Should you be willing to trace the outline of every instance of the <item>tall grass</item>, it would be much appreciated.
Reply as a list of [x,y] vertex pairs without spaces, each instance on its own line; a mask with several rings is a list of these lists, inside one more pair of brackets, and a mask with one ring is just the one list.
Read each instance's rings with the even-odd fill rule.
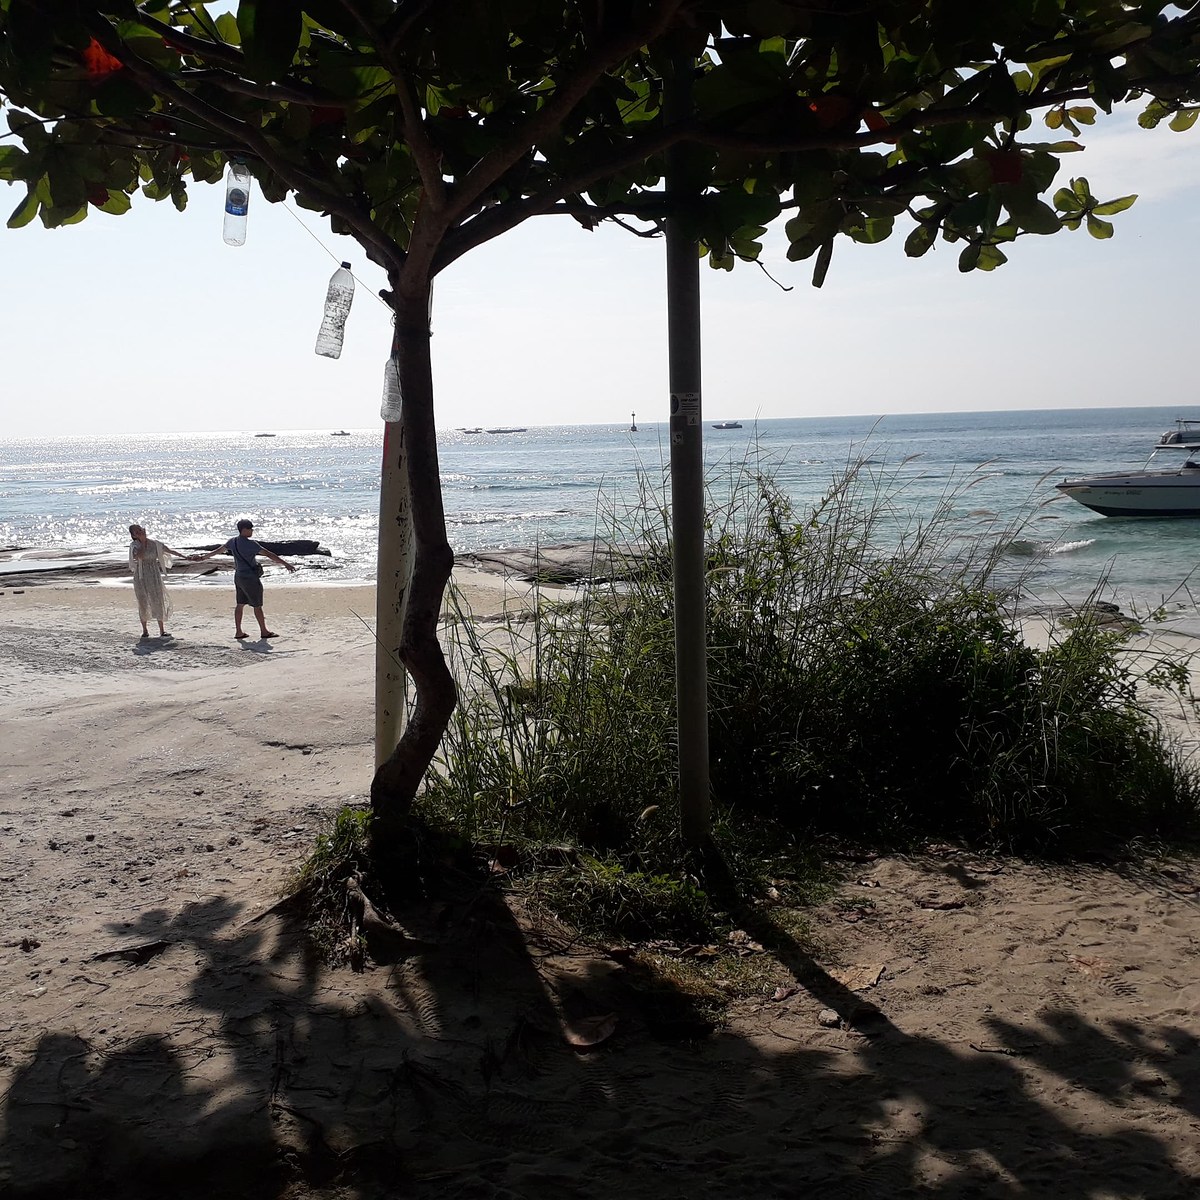
[[[1121,632],[1111,631],[1088,605],[1042,649],[1025,644],[1013,619],[1013,589],[996,583],[1004,538],[956,541],[953,490],[926,520],[904,520],[902,483],[853,464],[813,509],[798,514],[765,473],[736,473],[708,520],[707,593],[711,772],[718,834],[739,847],[752,835],[757,854],[739,856],[742,872],[783,873],[819,838],[831,835],[882,846],[908,846],[935,836],[1008,851],[1070,855],[1110,851],[1137,839],[1191,839],[1198,829],[1200,783],[1144,705]],[[609,540],[641,546],[640,568],[624,583],[586,588],[568,602],[547,602],[498,626],[482,627],[460,611],[450,652],[463,687],[439,767],[421,800],[423,814],[480,844],[524,848],[533,860],[548,846],[564,846],[595,875],[629,872],[664,885],[680,878],[681,846],[677,843],[673,601],[668,534],[661,506],[647,490],[635,527],[612,525]],[[1157,664],[1158,677],[1183,682],[1184,673]]]

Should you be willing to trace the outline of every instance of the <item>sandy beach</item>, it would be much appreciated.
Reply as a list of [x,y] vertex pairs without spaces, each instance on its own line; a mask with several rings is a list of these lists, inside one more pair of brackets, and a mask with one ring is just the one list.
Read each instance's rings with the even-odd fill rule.
[[[683,1000],[650,1002],[637,977],[697,948],[605,953],[484,886],[400,916],[412,940],[361,973],[325,967],[313,955],[280,894],[330,816],[368,791],[372,753],[373,589],[274,585],[268,577],[266,611],[277,640],[234,642],[228,588],[174,587],[173,640],[141,639],[131,589],[115,585],[0,588],[0,730],[4,767],[0,885],[6,920],[0,947],[0,1194],[16,1197],[602,1197],[1003,1197],[1185,1198],[1200,1195],[1200,864],[1184,858],[1121,868],[1065,868],[983,857],[936,845],[922,855],[847,862],[839,895],[810,916],[822,949],[812,958],[769,908],[729,951],[731,965],[761,955],[759,981],[747,996],[731,966],[729,1020],[710,1030]],[[524,586],[466,571],[458,579],[480,620],[528,599]]]

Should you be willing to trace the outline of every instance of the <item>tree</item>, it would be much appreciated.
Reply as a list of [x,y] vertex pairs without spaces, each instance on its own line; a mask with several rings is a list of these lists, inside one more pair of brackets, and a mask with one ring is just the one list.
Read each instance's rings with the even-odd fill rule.
[[[123,215],[135,194],[185,207],[189,182],[218,182],[230,158],[245,159],[268,202],[291,196],[357,242],[386,272],[395,325],[392,353],[403,402],[399,420],[388,425],[378,594],[380,629],[398,628],[380,643],[381,670],[395,656],[415,682],[415,707],[393,751],[379,762],[371,792],[378,845],[397,829],[437,748],[457,697],[437,639],[437,618],[452,564],[440,493],[429,341],[431,280],[464,254],[535,216],[565,215],[589,229],[605,219],[653,235],[669,216],[696,238],[714,268],[758,258],[765,228],[783,216],[791,259],[814,259],[813,284],[821,285],[838,236],[874,244],[905,226],[907,254],[919,257],[941,242],[958,244],[961,270],[994,270],[1017,239],[1083,226],[1102,239],[1133,196],[1100,203],[1082,177],[1051,192],[1062,155],[1081,149],[1082,128],[1121,102],[1145,101],[1142,124],[1190,128],[1200,111],[1200,15],[1193,0],[1002,0],[978,5],[929,0],[242,0],[235,8],[179,0],[0,0],[0,100],[17,143],[0,144],[0,177],[27,187],[8,225],[75,223],[95,210]],[[664,82],[681,62],[693,77],[692,102],[684,118],[667,120],[661,102]],[[691,188],[669,204],[661,185],[665,152],[686,145]]]

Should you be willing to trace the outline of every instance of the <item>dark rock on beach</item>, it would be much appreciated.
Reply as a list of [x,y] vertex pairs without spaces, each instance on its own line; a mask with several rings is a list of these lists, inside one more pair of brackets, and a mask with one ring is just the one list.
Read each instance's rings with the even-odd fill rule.
[[[299,539],[280,541],[271,541],[260,539],[253,539],[262,547],[278,555],[305,556],[316,555],[331,556],[331,550],[320,546],[316,540]],[[193,548],[207,552],[217,548],[225,543],[202,545]]]
[[259,544],[275,553],[281,555],[308,556],[317,555],[331,557],[331,551],[327,548],[321,547],[317,541],[301,539],[275,542],[271,541],[260,541]]
[[[0,580],[6,586],[17,586],[91,581],[129,577],[128,552],[123,548],[104,547],[51,549],[18,547],[0,547]],[[314,540],[297,539],[277,542],[263,541],[258,543],[279,555],[296,557],[315,556],[331,557],[331,552]],[[218,557],[205,563],[195,564],[180,560],[173,568],[172,575],[207,574],[232,564],[229,557]],[[203,545],[185,545],[176,547],[186,553],[212,550],[225,543]]]

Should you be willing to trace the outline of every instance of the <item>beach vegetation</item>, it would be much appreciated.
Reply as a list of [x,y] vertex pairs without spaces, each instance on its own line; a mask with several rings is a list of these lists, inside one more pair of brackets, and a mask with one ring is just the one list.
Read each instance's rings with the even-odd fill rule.
[[[1052,627],[1045,646],[1025,639],[1018,604],[1023,578],[1002,551],[1011,536],[961,540],[952,490],[927,518],[905,517],[900,477],[858,463],[812,508],[798,512],[763,471],[743,469],[708,515],[707,597],[712,779],[716,842],[737,896],[801,905],[828,884],[830,863],[847,848],[912,851],[934,841],[1045,858],[1114,857],[1142,844],[1192,841],[1200,830],[1200,773],[1170,736],[1153,705],[1166,688],[1188,704],[1186,661],[1130,646],[1136,626],[1117,624],[1094,597]],[[622,583],[592,586],[499,624],[481,625],[462,612],[448,641],[463,697],[418,807],[423,818],[482,848],[505,847],[504,872],[572,922],[609,935],[699,938],[735,924],[728,897],[680,842],[676,818],[672,593],[661,508],[638,505],[639,525],[611,530],[614,541],[645,546],[647,567]]]
[[369,843],[369,810],[345,805],[335,816],[329,828],[318,835],[314,847],[289,881],[285,890],[285,895],[302,897],[307,911],[311,915],[310,932],[320,952],[330,960],[349,959],[362,954],[364,947],[361,929],[356,927],[350,911],[350,889],[346,886],[349,880],[359,880],[370,868]]
[[[218,182],[235,158],[246,163],[264,202],[292,201],[328,218],[332,232],[352,238],[388,275],[383,298],[396,315],[391,361],[401,411],[393,412],[383,479],[378,611],[381,758],[372,787],[372,837],[383,846],[402,838],[411,803],[450,722],[457,694],[438,639],[437,620],[452,565],[441,500],[429,331],[433,279],[460,258],[535,216],[556,215],[590,229],[607,220],[651,237],[674,221],[718,270],[761,258],[767,227],[782,224],[789,260],[813,260],[813,284],[823,282],[839,237],[870,245],[901,235],[910,257],[946,246],[963,272],[996,269],[1020,240],[1078,228],[1105,240],[1132,196],[1100,200],[1082,175],[1055,186],[1061,158],[1079,150],[1097,112],[1140,101],[1142,124],[1189,128],[1200,103],[1200,10],[1159,0],[1017,0],[975,5],[915,5],[898,0],[849,7],[734,0],[638,0],[614,7],[589,0],[498,0],[476,5],[288,2],[209,5],[191,0],[61,4],[0,0],[0,97],[10,132],[0,145],[0,177],[22,189],[8,226],[66,227],[96,212],[122,216],[137,196],[185,207],[192,184]],[[715,596],[719,754],[734,754],[736,728],[749,728],[767,699],[735,692],[749,674],[731,661],[746,619]],[[755,794],[775,792],[769,809],[795,818],[784,798],[795,779],[815,783],[806,745],[771,739],[746,765]],[[668,678],[659,642],[648,653],[627,645],[598,665],[631,703],[638,687]],[[878,594],[859,596],[857,620],[914,605],[911,637],[932,637],[938,630],[900,581],[877,580]],[[592,786],[571,803],[612,843],[627,835],[630,815]],[[887,675],[896,640],[879,634],[856,643],[857,657],[895,699],[901,679]],[[687,147],[687,185],[669,205],[662,184],[666,151]],[[672,707],[665,697],[646,727],[656,748],[650,779],[663,782],[660,731]],[[667,120],[663,96],[685,77],[694,85],[682,118]],[[401,666],[416,688],[409,719],[397,728]],[[989,653],[966,654],[982,675],[991,650],[985,602],[975,627]],[[568,775],[579,780],[601,761],[585,740]],[[826,793],[853,790],[850,755]],[[773,610],[769,583],[755,581],[762,613]],[[955,650],[945,645],[925,661],[931,671]],[[787,660],[799,671],[818,669],[801,655]],[[658,822],[643,821],[640,833],[654,840]],[[835,626],[854,642],[846,611]]]

